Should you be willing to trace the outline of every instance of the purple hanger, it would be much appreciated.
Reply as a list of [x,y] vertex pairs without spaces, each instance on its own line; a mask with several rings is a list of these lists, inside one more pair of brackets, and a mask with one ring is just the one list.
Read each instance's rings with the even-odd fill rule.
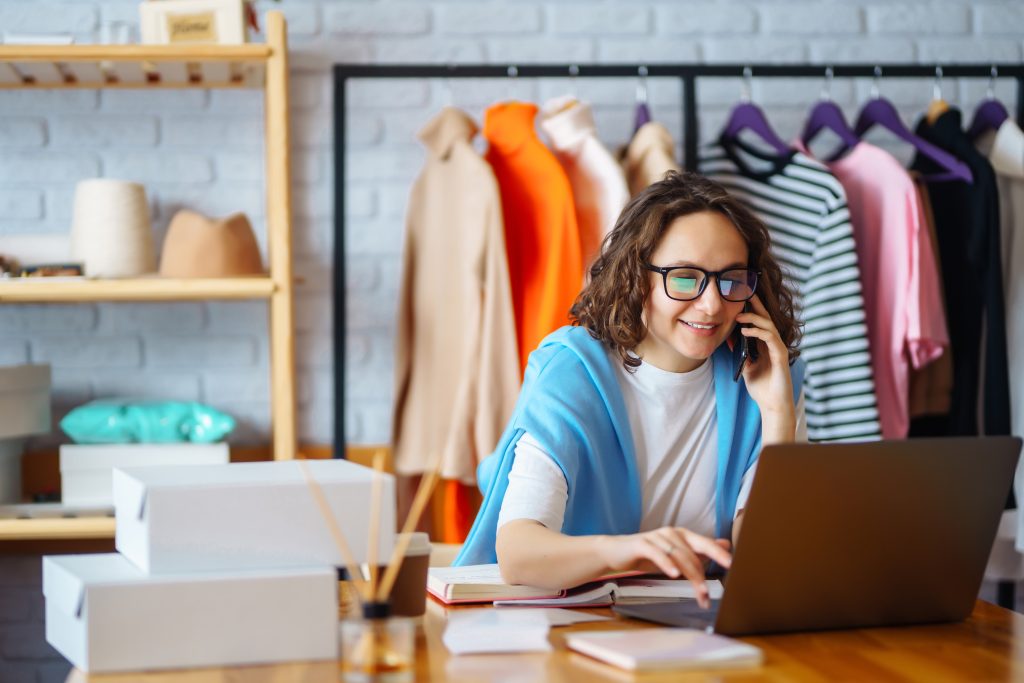
[[636,91],[636,106],[634,126],[634,135],[641,126],[653,120],[648,105],[648,94],[647,79],[649,70],[646,66],[642,65],[638,67],[638,79]]
[[777,153],[782,154],[789,152],[791,148],[773,131],[762,110],[750,101],[750,82],[752,75],[750,67],[745,67],[744,72],[744,89],[741,103],[735,106],[731,112],[730,117],[722,133],[722,137],[726,140],[737,140],[740,133],[744,130],[750,130],[775,149]]
[[996,131],[1009,118],[1009,114],[1004,105],[995,98],[994,88],[998,73],[996,66],[992,64],[986,99],[977,108],[967,134],[972,143],[982,134],[989,130]]
[[841,151],[852,148],[858,144],[860,140],[849,127],[841,110],[835,103],[829,100],[825,100],[818,103],[814,106],[806,123],[801,138],[805,145],[809,145],[810,141],[821,131],[826,128],[837,134],[845,146]]
[[980,104],[976,110],[967,134],[969,138],[973,141],[989,130],[996,131],[1009,117],[1009,113],[1002,103],[994,99],[989,99]]
[[867,103],[861,111],[854,129],[855,134],[860,137],[875,125],[880,125],[914,147],[917,151],[945,169],[945,173],[929,176],[930,181],[960,180],[969,183],[973,183],[973,177],[968,166],[952,155],[909,131],[902,122],[894,105],[886,99],[876,96]]
[[652,117],[648,106],[646,102],[642,102],[637,105],[635,114],[634,133],[641,127],[652,120]]
[[831,99],[831,88],[834,73],[832,67],[828,66],[825,71],[825,83],[822,90],[821,99],[812,109],[804,128],[801,139],[805,146],[809,145],[812,139],[822,130],[827,128],[835,133],[844,144],[837,152],[836,156],[857,145],[860,141],[849,127],[841,110]]

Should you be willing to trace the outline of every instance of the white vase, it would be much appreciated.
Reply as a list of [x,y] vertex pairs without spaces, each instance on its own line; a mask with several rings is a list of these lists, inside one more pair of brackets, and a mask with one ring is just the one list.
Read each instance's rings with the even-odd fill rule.
[[85,275],[92,277],[131,277],[154,272],[156,268],[155,250],[148,205],[144,187],[138,183],[109,179],[91,179],[78,182],[75,192],[71,233],[71,255],[73,260],[84,264]]

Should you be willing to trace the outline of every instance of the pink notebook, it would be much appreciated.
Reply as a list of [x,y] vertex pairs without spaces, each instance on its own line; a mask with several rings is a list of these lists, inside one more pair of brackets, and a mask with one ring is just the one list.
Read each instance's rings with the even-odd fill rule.
[[727,637],[692,629],[665,628],[570,633],[565,636],[567,646],[571,649],[599,660],[627,670],[638,671],[677,669],[741,668],[759,666],[763,661],[763,653],[758,647]]

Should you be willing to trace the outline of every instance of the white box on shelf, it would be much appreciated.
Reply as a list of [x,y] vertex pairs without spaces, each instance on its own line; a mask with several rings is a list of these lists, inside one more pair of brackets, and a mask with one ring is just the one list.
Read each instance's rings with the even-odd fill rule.
[[51,369],[49,365],[20,365],[14,366],[0,367],[0,439],[3,439],[49,433],[51,428],[50,392],[51,384]]
[[[113,481],[117,549],[144,571],[155,574],[226,569],[237,567],[266,568],[325,565],[344,566],[344,560],[296,461],[275,461],[199,466],[116,468]],[[318,483],[357,563],[368,561],[369,527],[373,470],[345,460],[308,461],[311,474]],[[394,478],[386,473],[382,478],[378,557],[389,558],[395,539],[395,507]]]
[[330,566],[268,571],[237,571],[157,577],[147,576],[118,553],[91,555],[48,556],[43,558],[43,582],[46,640],[78,668],[93,673],[156,669],[221,666],[337,658],[337,572]]
[[66,444],[60,446],[60,464],[62,495],[62,502],[68,505],[113,505],[112,487],[113,471],[114,467],[133,467],[173,465],[222,465],[231,461],[227,443],[201,444],[187,443],[152,444],[132,443],[128,444]]

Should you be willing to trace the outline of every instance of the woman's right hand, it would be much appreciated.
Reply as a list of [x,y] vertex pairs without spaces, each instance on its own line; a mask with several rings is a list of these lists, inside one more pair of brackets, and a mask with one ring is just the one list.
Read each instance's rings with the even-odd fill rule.
[[672,578],[685,578],[691,581],[696,592],[698,604],[705,609],[710,606],[704,566],[706,560],[713,560],[726,569],[731,565],[730,542],[725,539],[712,539],[680,527],[663,527],[656,530],[629,535],[607,536],[601,547],[601,554],[605,564],[615,572],[638,570],[646,572],[660,572]]

